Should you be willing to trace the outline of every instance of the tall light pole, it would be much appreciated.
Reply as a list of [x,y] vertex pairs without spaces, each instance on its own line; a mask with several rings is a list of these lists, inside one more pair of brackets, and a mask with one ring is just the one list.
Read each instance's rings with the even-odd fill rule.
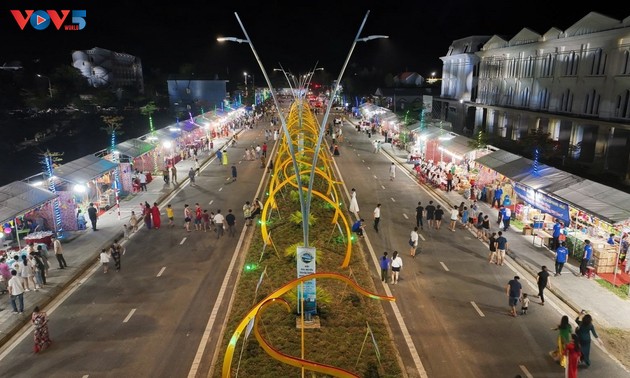
[[37,74],[37,77],[42,78],[44,78],[48,80],[48,85],[49,95],[52,100],[53,95],[52,90],[51,81],[49,77],[39,74]]

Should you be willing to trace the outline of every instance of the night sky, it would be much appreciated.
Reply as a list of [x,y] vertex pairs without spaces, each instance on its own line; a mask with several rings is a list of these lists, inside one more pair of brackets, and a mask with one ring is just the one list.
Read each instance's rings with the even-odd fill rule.
[[[440,57],[447,53],[451,41],[473,35],[499,35],[511,37],[526,27],[542,34],[554,26],[564,30],[593,10],[619,20],[630,16],[630,2],[616,1],[598,1],[586,8],[573,1],[458,1],[448,0],[429,2],[413,1],[284,1],[272,0],[252,2],[181,1],[167,2],[168,6],[157,5],[156,1],[128,0],[123,2],[97,1],[4,1],[0,8],[0,63],[19,61],[30,68],[44,73],[52,67],[71,62],[71,51],[100,47],[141,57],[145,73],[158,70],[164,73],[176,73],[183,63],[196,63],[199,75],[237,78],[247,71],[254,74],[259,85],[263,84],[260,71],[249,47],[245,44],[215,41],[218,36],[244,37],[234,13],[238,13],[267,71],[280,65],[294,74],[306,73],[316,66],[325,68],[333,78],[337,76],[366,13],[370,11],[361,37],[376,34],[390,35],[390,39],[357,44],[349,67],[364,67],[394,74],[413,70],[428,78],[431,72],[441,72]],[[86,28],[76,31],[56,30],[52,24],[46,30],[36,30],[28,23],[22,31],[11,14],[10,9],[86,10]]]

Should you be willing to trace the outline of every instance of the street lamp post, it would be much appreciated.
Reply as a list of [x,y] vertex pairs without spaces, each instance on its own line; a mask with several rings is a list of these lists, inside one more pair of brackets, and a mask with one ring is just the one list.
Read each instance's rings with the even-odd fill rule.
[[37,77],[42,78],[44,78],[48,80],[48,85],[49,95],[52,100],[53,95],[52,90],[51,81],[49,77],[39,74],[37,74]]

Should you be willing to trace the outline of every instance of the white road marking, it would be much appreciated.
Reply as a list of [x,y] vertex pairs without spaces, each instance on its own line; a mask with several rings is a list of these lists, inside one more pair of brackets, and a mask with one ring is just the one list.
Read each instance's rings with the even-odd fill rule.
[[187,238],[188,237],[185,237],[181,240],[180,245],[183,245]]
[[88,378],[89,376],[90,375],[86,375],[82,376],[82,378]]
[[136,308],[132,309],[125,319],[124,318],[123,323],[127,323],[133,315],[135,313],[136,309],[134,309]]
[[519,365],[520,368],[523,372],[527,378],[533,378],[533,376],[524,365]]
[[409,219],[407,215],[404,213],[403,214],[403,215],[405,219]]
[[385,187],[385,186],[381,185],[381,187],[384,191]]
[[211,201],[207,204],[212,205],[213,201],[212,199]]
[[[362,160],[363,163],[365,163],[365,160]],[[358,156],[359,156],[359,155],[358,154]]]
[[396,201],[394,198],[390,197],[390,198],[393,202],[397,202]]
[[219,191],[222,191],[223,187],[219,188],[218,192]]
[[377,179],[377,176],[375,175],[373,175],[374,179]]
[[474,308],[480,316],[481,317],[485,317],[484,313],[481,311],[474,301],[469,302],[471,303]]
[[166,267],[162,267],[162,268],[159,272],[156,277],[160,277],[163,273],[165,271]]
[[440,263],[444,270],[448,272],[449,270],[447,266],[446,266],[444,262],[440,262]]
[[419,237],[424,241],[426,241],[426,240],[421,233],[420,235],[419,233]]
[[368,166],[367,169],[370,170],[372,169]]

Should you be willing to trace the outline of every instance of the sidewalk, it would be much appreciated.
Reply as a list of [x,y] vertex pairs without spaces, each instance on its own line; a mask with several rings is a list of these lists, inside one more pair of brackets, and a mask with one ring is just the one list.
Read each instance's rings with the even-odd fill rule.
[[[619,297],[593,280],[584,278],[579,275],[579,268],[573,260],[564,265],[563,276],[551,277],[549,290],[575,311],[579,312],[582,308],[590,312],[597,323],[606,328],[617,328],[630,330],[630,302]],[[509,243],[508,255],[511,260],[536,277],[544,264],[553,272],[555,254],[546,247],[540,246],[540,238],[534,246],[532,235],[526,236],[513,228],[504,233]],[[396,161],[400,167],[409,171],[414,178],[413,164],[407,163],[408,152],[403,149],[396,148],[389,144],[384,144],[380,150]],[[459,205],[463,200],[467,205],[471,201],[455,191],[448,192],[427,187],[446,204],[453,205]],[[478,202],[479,208],[493,220],[497,218],[498,210],[491,208],[490,204]],[[492,222],[492,231],[498,231],[496,224]]]
[[[156,201],[159,205],[178,187],[189,182],[188,171],[195,164],[192,159],[181,160],[176,165],[179,183],[176,187],[172,184],[165,184],[161,175],[155,175],[153,180],[147,184],[147,191],[140,192],[131,194],[120,201],[120,220],[118,216],[118,210],[115,206],[98,217],[98,232],[92,231],[90,227],[83,231],[75,231],[65,236],[62,241],[64,256],[69,268],[59,269],[53,252],[49,251],[49,259],[50,267],[47,278],[47,284],[37,292],[33,291],[24,293],[24,304],[25,310],[23,315],[13,314],[8,294],[0,295],[0,347],[4,344],[26,324],[30,322],[30,314],[35,306],[45,307],[52,301],[68,286],[95,264],[101,249],[108,247],[117,239],[121,239],[123,235],[122,225],[128,221],[132,210],[139,214],[141,203],[147,202],[152,205]],[[199,151],[198,158],[202,169],[207,162],[214,157],[214,152],[227,146],[233,137],[214,138],[214,150]],[[236,129],[235,134],[240,134],[244,129]]]

